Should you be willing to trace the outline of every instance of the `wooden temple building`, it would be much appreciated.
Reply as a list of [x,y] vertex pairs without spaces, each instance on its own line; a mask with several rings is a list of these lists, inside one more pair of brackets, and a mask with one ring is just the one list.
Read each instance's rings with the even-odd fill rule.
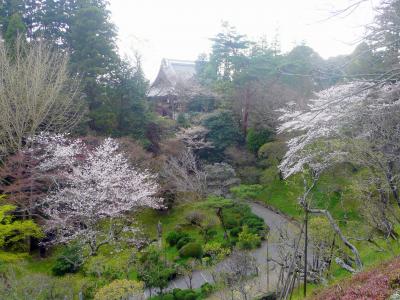
[[182,60],[163,59],[161,65],[159,72],[155,80],[152,84],[147,95],[149,99],[153,104],[158,113],[164,116],[168,116],[175,119],[178,113],[183,110],[184,102],[194,95],[198,89],[195,78],[196,71],[195,62]]

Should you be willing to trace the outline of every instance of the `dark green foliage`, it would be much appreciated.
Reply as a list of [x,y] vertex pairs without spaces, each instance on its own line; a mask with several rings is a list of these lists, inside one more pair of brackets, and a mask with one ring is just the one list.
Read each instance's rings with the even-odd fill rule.
[[272,132],[266,129],[260,129],[250,128],[248,131],[246,139],[246,143],[248,150],[256,154],[260,147],[272,139]]
[[224,111],[218,111],[212,114],[203,121],[203,124],[209,131],[206,138],[213,143],[215,149],[218,153],[222,153],[228,146],[235,145],[239,143],[243,140],[243,136],[233,115],[230,111],[222,110]]
[[215,109],[216,106],[214,97],[208,96],[198,95],[200,96],[196,96],[190,100],[189,101],[186,107],[187,111],[192,112],[210,112]]
[[265,226],[264,221],[263,219],[255,215],[246,215],[245,217],[241,219],[241,225],[243,226],[247,225],[251,233],[258,234],[265,230]]
[[166,239],[167,243],[171,246],[176,246],[179,242],[181,240],[186,240],[190,239],[190,237],[188,233],[181,231],[172,231],[167,235]]
[[139,257],[136,265],[138,274],[138,279],[144,282],[147,288],[158,288],[162,291],[166,287],[168,286],[168,282],[176,276],[176,270],[170,266],[170,264],[165,260],[165,256],[158,250],[154,248],[150,247],[146,252],[142,252],[140,257]]
[[61,276],[66,274],[69,273],[76,273],[79,269],[82,263],[81,249],[77,246],[75,245],[73,246],[69,246],[63,250],[56,260],[55,263],[52,268],[52,273],[57,276]]
[[18,36],[24,36],[26,29],[25,25],[22,20],[22,18],[17,12],[10,17],[8,24],[7,29],[5,33],[4,38],[8,47],[12,48],[15,43]]
[[239,223],[236,215],[227,213],[228,212],[224,212],[224,215],[223,215],[225,227],[228,229],[231,229],[237,227]]
[[185,236],[185,237],[180,238],[177,243],[176,245],[177,249],[180,249],[189,243],[194,241],[194,239],[193,238],[189,236]]
[[62,50],[68,49],[70,53],[70,60],[69,65],[72,75],[79,76],[86,105],[89,109],[89,114],[79,129],[80,133],[85,133],[89,129],[105,135],[120,136],[131,136],[145,143],[151,140],[146,136],[148,123],[151,118],[145,100],[145,96],[148,83],[144,76],[139,59],[133,64],[123,60],[119,57],[116,45],[117,31],[111,20],[111,14],[108,8],[108,1],[104,0],[5,0],[0,7],[0,25],[3,36],[8,44],[12,44],[18,34],[24,35],[31,40],[44,40],[53,45],[55,49]]
[[196,258],[201,259],[203,256],[203,250],[201,245],[195,242],[190,242],[180,249],[179,254],[182,258]]
[[214,288],[211,284],[207,282],[208,283],[204,283],[201,287],[201,292],[203,296],[207,296],[211,294],[214,289]]
[[233,237],[238,237],[238,236],[241,231],[241,227],[233,227],[233,228],[229,230],[230,235]]
[[276,300],[277,298],[276,293],[274,292],[270,292],[256,299],[257,300]]
[[169,232],[166,238],[167,243],[171,246],[175,246],[180,238],[181,237],[180,232],[172,231],[170,232]]
[[204,299],[212,292],[213,288],[209,283],[205,283],[200,289],[193,290],[191,289],[187,289],[183,290],[178,288],[173,289],[172,292],[167,293],[162,295],[160,295],[150,298],[152,300],[199,300]]
[[181,127],[185,128],[189,127],[189,122],[186,117],[185,114],[181,113],[179,115],[178,113],[177,121],[176,119],[178,125]]
[[214,70],[218,77],[220,79],[228,81],[231,80],[233,75],[234,75],[242,69],[246,63],[246,57],[245,53],[250,47],[251,43],[246,36],[238,33],[234,27],[225,22],[222,25],[222,32],[218,33],[215,37],[211,39],[213,41],[212,50],[212,54],[210,57],[210,65],[214,66]]
[[239,234],[243,231],[243,227],[246,227],[248,233],[253,234],[260,238],[264,237],[266,226],[263,219],[259,217],[252,213],[248,205],[241,203],[236,203],[234,206],[223,209],[223,218],[225,226],[228,231],[231,238],[232,245],[235,245],[236,240],[239,236]]

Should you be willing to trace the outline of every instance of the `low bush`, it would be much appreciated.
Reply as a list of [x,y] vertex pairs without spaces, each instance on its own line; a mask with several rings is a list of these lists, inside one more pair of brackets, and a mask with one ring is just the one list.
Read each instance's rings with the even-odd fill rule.
[[237,226],[239,227],[236,227],[232,228],[229,232],[232,237],[238,237],[239,233],[242,231],[241,227]]
[[234,195],[240,199],[246,200],[249,199],[255,199],[260,194],[263,189],[263,186],[261,185],[255,184],[257,185],[243,185],[237,186],[231,189],[231,191]]
[[151,300],[198,300],[205,299],[206,296],[213,290],[211,285],[209,284],[205,284],[201,288],[196,290],[188,289],[183,290],[178,288],[173,289],[172,292],[167,293],[165,294],[156,296],[151,298]]
[[221,243],[215,242],[209,242],[211,243],[207,243],[204,247],[204,255],[208,256],[213,260],[217,260],[215,261],[222,260],[222,259],[230,254],[230,250],[226,248],[223,247]]
[[69,273],[76,273],[79,269],[82,263],[81,250],[78,246],[70,246],[66,248],[65,248],[57,258],[52,268],[52,273],[57,276],[61,276],[66,274]]
[[189,238],[189,234],[185,232],[181,231],[173,231],[169,232],[166,238],[167,243],[172,247],[177,245],[180,239],[185,238]]
[[241,220],[241,224],[242,226],[246,226],[248,227],[250,232],[256,234],[258,234],[265,230],[265,226],[264,221],[263,219],[255,215],[247,215]]
[[201,245],[195,242],[190,242],[179,250],[179,255],[183,258],[196,258],[201,259],[203,256],[203,250]]
[[144,291],[144,283],[130,280],[123,279],[121,280],[116,280],[109,284],[99,289],[95,295],[94,300],[112,300],[131,299],[135,299],[142,296]]
[[201,286],[200,291],[201,289],[201,293],[203,297],[207,297],[209,295],[213,292],[214,288],[211,284],[207,282],[208,283],[205,283]]
[[191,242],[194,242],[194,239],[192,237],[188,236],[185,236],[179,239],[177,244],[176,245],[176,246],[178,250],[185,246],[186,245]]
[[242,232],[238,235],[238,240],[237,244],[240,249],[245,249],[247,250],[256,248],[260,246],[261,244],[261,240],[259,236],[257,234],[251,233],[247,225],[246,224],[243,228]]
[[237,216],[233,215],[235,214],[224,213],[223,217],[224,221],[224,222],[226,229],[231,229],[237,227],[239,224],[237,217]]
[[84,266],[83,271],[86,276],[94,277],[100,279],[105,280],[108,282],[118,279],[126,278],[128,272],[127,267],[130,258],[129,256],[120,254],[118,258],[114,257],[104,256],[100,254],[88,259]]

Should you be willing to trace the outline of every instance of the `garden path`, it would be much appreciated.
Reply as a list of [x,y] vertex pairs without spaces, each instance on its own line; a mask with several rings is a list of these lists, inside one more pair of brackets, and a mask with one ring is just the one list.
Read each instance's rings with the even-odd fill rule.
[[[259,275],[256,280],[252,280],[252,284],[254,284],[254,293],[264,293],[275,290],[279,274],[279,267],[273,261],[280,261],[279,252],[279,247],[278,243],[280,234],[284,233],[288,242],[297,240],[300,231],[299,226],[284,216],[260,204],[253,202],[249,202],[252,212],[256,215],[264,219],[265,223],[270,229],[268,241],[263,241],[261,247],[249,252],[256,259],[259,269]],[[198,288],[206,282],[210,283],[214,282],[212,275],[211,269],[193,271],[192,284],[192,288]],[[189,287],[189,281],[187,277],[181,276],[171,281],[166,290],[171,290],[175,288],[186,289]],[[229,259],[229,257],[220,262],[217,266],[226,263]],[[146,299],[149,295],[149,291],[145,291]],[[267,263],[267,250],[270,259]],[[153,290],[153,295],[156,293]]]

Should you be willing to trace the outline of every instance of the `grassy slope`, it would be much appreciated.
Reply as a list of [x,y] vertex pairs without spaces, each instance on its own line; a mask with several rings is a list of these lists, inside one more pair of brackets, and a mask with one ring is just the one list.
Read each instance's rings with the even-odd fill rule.
[[[168,233],[174,230],[176,226],[180,226],[193,237],[202,244],[204,243],[203,239],[199,232],[198,228],[192,226],[186,225],[185,217],[187,213],[194,210],[203,212],[207,216],[215,216],[215,209],[208,207],[206,200],[195,204],[189,203],[179,205],[167,212],[158,212],[150,209],[146,209],[137,214],[136,218],[139,227],[152,239],[157,239],[157,225],[159,221],[162,223],[163,233],[163,246],[165,249],[167,259],[173,261],[178,258],[179,254],[176,247],[168,247],[165,239]],[[40,258],[36,255],[31,256],[27,255],[15,255],[0,251],[0,272],[2,267],[6,268],[10,267],[18,278],[27,278],[37,276],[47,276],[48,280],[58,281],[60,278],[53,276],[51,270],[55,262],[57,256],[63,247],[59,247],[51,252],[47,258]],[[104,263],[104,268],[118,270],[126,267],[133,249],[131,249],[115,252],[112,247],[103,247],[91,265],[95,265],[99,261]],[[94,281],[95,286],[100,286],[106,283],[104,280],[95,278],[84,273],[84,271],[81,271],[76,274],[72,274],[62,277],[74,288],[76,296],[81,287],[85,285],[86,280],[90,280]],[[223,241],[223,228],[218,224],[216,228],[217,234],[212,241]],[[137,279],[137,274],[133,268],[129,272],[129,279]],[[82,268],[87,270],[87,265],[92,262],[90,261]]]
[[[316,187],[313,191],[311,195],[312,206],[329,210],[335,219],[339,224],[343,232],[348,236],[356,236],[364,234],[365,230],[359,210],[360,203],[352,187],[352,180],[356,179],[358,175],[350,167],[342,166],[329,171],[321,177]],[[303,213],[298,204],[298,199],[302,194],[304,190],[302,177],[297,175],[285,181],[275,178],[267,185],[262,185],[254,195],[254,199],[261,201],[300,221],[303,219]],[[386,251],[382,251],[370,243],[357,241],[352,240],[360,252],[361,257],[364,264],[367,268],[380,263],[380,262],[389,260],[400,253],[400,244],[396,241],[387,241],[383,239],[375,239],[380,247]],[[348,278],[352,275],[335,264],[333,264],[329,277],[330,281],[329,284],[333,284],[344,278]],[[301,286],[292,299],[303,299]],[[310,293],[313,289],[318,291],[322,288],[311,284],[308,289]]]

